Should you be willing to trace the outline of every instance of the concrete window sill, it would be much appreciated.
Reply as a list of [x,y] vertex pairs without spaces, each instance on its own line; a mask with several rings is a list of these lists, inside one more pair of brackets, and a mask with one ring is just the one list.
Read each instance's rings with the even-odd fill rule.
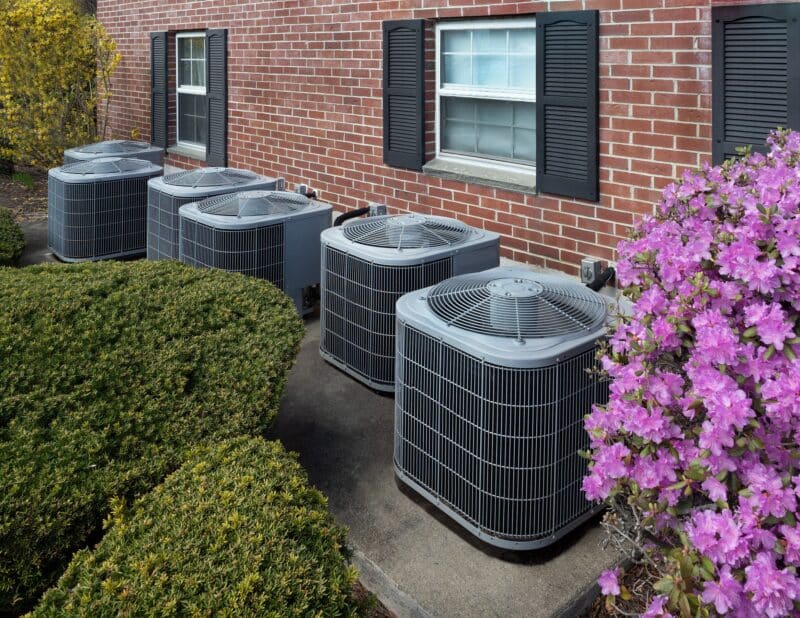
[[494,187],[526,194],[536,194],[535,173],[532,169],[530,172],[487,167],[476,164],[447,159],[437,158],[429,162],[423,166],[423,173],[430,175],[448,179]]
[[204,162],[206,161],[206,155],[204,151],[180,145],[175,145],[167,148],[167,152],[170,154],[174,154],[185,157]]

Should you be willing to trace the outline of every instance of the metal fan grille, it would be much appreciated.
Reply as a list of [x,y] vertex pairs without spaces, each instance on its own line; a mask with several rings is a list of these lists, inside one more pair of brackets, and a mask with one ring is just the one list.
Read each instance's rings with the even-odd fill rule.
[[372,217],[344,226],[342,231],[346,239],[358,244],[384,248],[403,249],[430,248],[454,245],[466,241],[470,235],[470,228],[456,220],[411,214],[385,217]]
[[208,198],[198,204],[198,210],[203,213],[212,215],[241,217],[290,214],[303,210],[310,204],[311,200],[300,194],[282,191],[247,191],[234,194],[229,194]]
[[203,168],[176,173],[164,177],[163,182],[168,185],[197,188],[198,187],[223,187],[227,186],[232,187],[243,185],[251,182],[257,177],[254,173],[244,170],[239,170],[228,168],[211,167],[213,168]]
[[137,159],[121,158],[100,158],[94,160],[69,164],[62,166],[61,171],[65,173],[80,175],[101,175],[119,174],[144,170],[150,168],[153,164],[147,161]]
[[600,296],[581,285],[547,278],[528,277],[492,278],[479,273],[449,279],[436,286],[428,296],[427,301],[432,311],[449,325],[457,326],[468,331],[489,336],[512,337],[519,340],[552,337],[593,332],[603,324],[606,316],[606,305]]
[[117,154],[128,154],[148,149],[151,146],[146,142],[126,140],[110,140],[91,144],[77,148],[75,152],[89,154],[107,154],[110,156]]

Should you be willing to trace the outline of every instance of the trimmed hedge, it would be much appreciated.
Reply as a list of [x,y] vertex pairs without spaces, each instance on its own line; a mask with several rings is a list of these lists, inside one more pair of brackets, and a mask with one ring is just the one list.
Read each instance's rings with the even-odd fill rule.
[[16,265],[22,253],[25,243],[25,239],[22,230],[14,220],[9,210],[0,207],[0,266],[11,266]]
[[286,453],[280,443],[256,439],[239,439],[194,452],[194,456],[167,480],[128,509],[118,500],[107,523],[110,528],[96,549],[78,551],[58,585],[45,594],[32,615],[36,617],[53,616],[332,616],[357,615],[361,608],[351,595],[356,573],[342,554],[346,530],[336,525],[327,510],[325,497],[307,484],[307,476],[293,456]]
[[291,301],[271,284],[255,279],[211,269],[195,269],[170,261],[35,266],[18,270],[0,269],[0,297],[5,305],[0,313],[0,613],[26,610],[62,573],[73,551],[94,540],[114,496],[129,498],[151,489],[183,462],[189,449],[203,443],[264,432],[275,416],[286,379],[304,330]]

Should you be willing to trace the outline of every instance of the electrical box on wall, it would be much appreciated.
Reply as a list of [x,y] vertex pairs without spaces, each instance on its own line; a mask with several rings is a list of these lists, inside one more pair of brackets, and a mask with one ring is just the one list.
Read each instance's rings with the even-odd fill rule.
[[604,265],[601,259],[590,257],[584,257],[581,262],[580,274],[581,282],[588,285],[593,284],[601,275],[604,269]]

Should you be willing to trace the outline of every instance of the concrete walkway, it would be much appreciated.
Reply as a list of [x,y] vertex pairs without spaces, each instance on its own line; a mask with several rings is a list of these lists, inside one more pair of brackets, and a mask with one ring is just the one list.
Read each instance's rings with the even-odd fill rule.
[[319,355],[319,322],[315,319],[307,321],[307,334],[290,380],[274,433],[288,448],[297,452],[313,483],[328,496],[330,507],[337,520],[350,528],[350,543],[356,549],[356,564],[367,577],[364,583],[374,591],[389,608],[402,616],[516,617],[577,616],[593,597],[595,577],[614,562],[614,555],[600,548],[604,533],[594,520],[548,549],[520,555],[487,550],[421,498],[397,487],[392,468],[393,430],[393,398],[375,393],[323,361]]
[[47,262],[58,262],[49,250],[47,241],[48,231],[47,219],[42,219],[23,223],[21,224],[26,240],[26,245],[20,259],[20,266],[32,265]]
[[[450,616],[457,617],[577,617],[595,595],[594,581],[601,571],[613,563],[614,555],[601,549],[603,534],[595,519],[547,550],[522,554],[503,554],[487,550],[429,504],[396,485],[392,468],[393,428],[393,398],[373,392],[323,361],[319,355],[319,324],[317,318],[307,319],[307,330],[272,437],[279,437],[288,448],[297,452],[313,483],[328,496],[331,511],[339,522],[349,527],[349,541],[354,551],[353,560],[361,574],[362,582],[400,617]],[[23,224],[27,245],[21,261],[23,265],[55,260],[47,249],[47,222],[37,221]]]

